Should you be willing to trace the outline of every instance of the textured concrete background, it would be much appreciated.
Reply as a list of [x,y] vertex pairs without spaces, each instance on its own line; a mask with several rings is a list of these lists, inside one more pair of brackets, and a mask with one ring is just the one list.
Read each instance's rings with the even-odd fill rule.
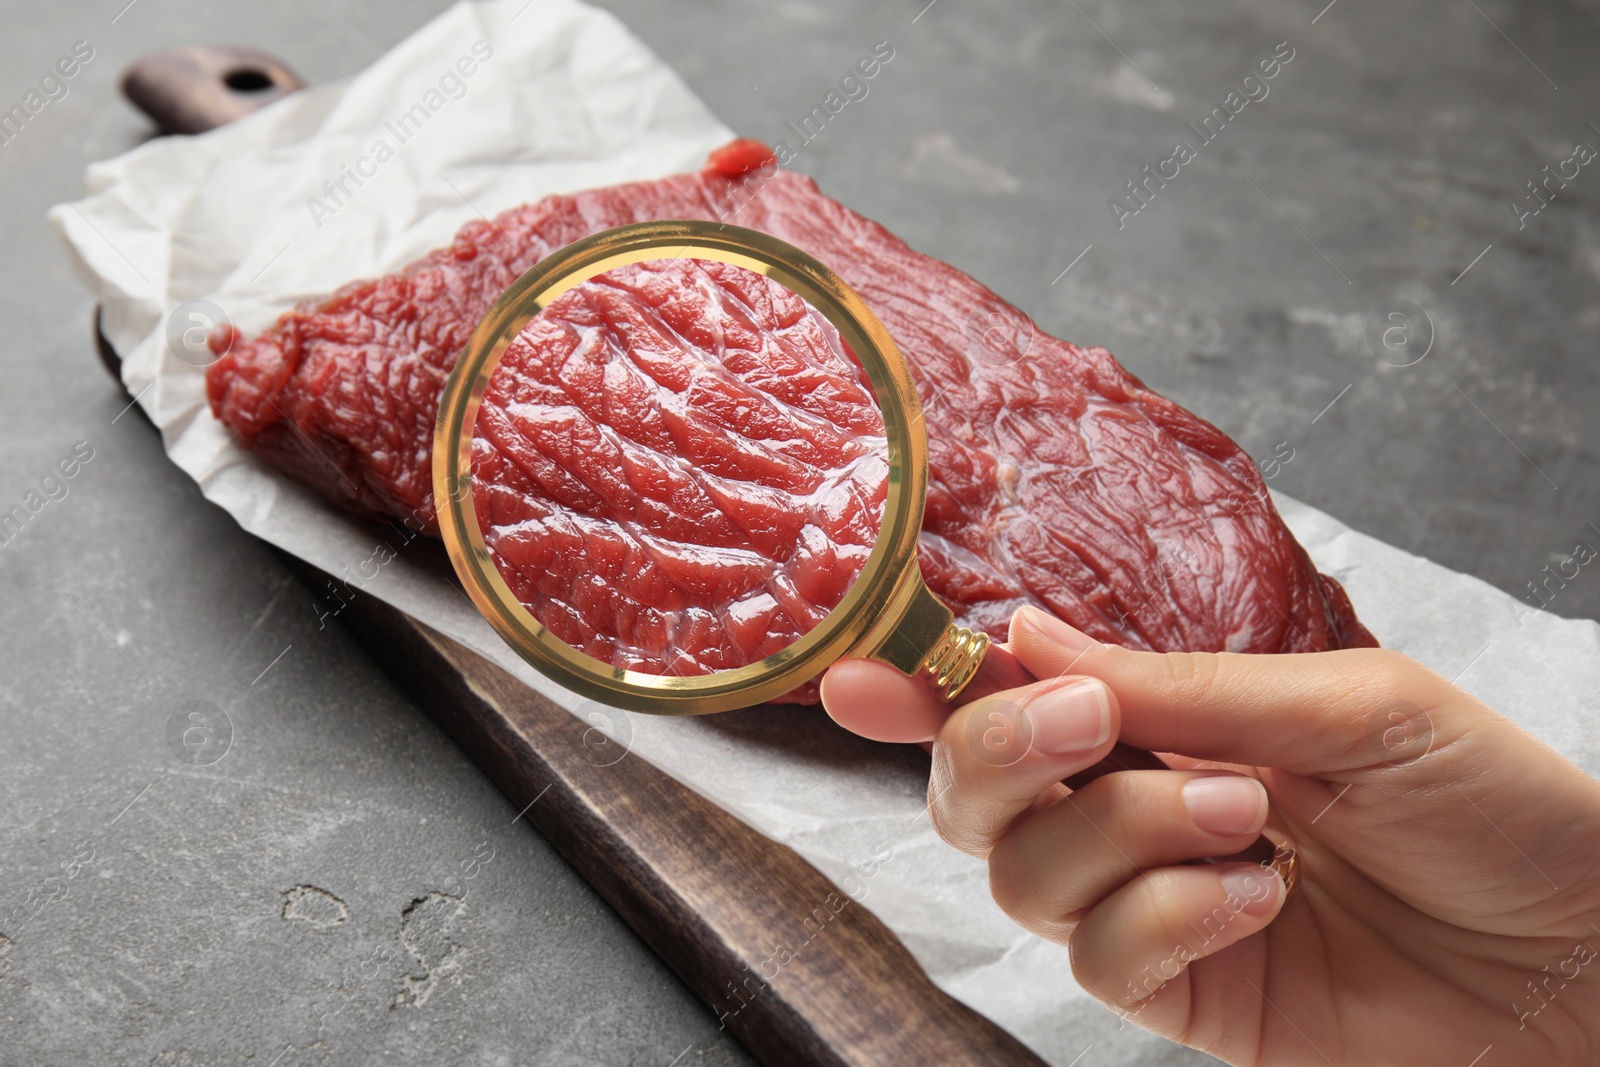
[[[1600,148],[1596,4],[1437,0],[1401,5],[1293,0],[884,3],[868,10],[847,0],[607,0],[737,130],[801,147],[788,131],[877,40],[891,42],[895,58],[794,160],[830,193],[987,282],[1060,336],[1106,345],[1152,385],[1212,420],[1268,464],[1272,484],[1380,537],[1517,593],[1584,540],[1599,547],[1600,400],[1600,162],[1588,166],[1520,231],[1509,204],[1582,142]],[[0,155],[5,243],[0,389],[0,511],[19,501],[81,440],[94,456],[0,556],[0,1062],[26,1064],[374,1063],[723,1064],[748,1062],[698,1004],[336,626],[318,631],[309,595],[164,459],[154,432],[117,395],[94,362],[87,296],[70,276],[43,219],[50,204],[80,194],[82,166],[139,144],[148,123],[115,95],[115,75],[140,53],[195,42],[251,43],[280,55],[313,83],[362,69],[441,7],[438,3],[147,0],[24,6],[11,0],[0,39],[0,101],[9,107],[75,40],[91,41],[96,58]],[[1295,53],[1270,86],[1119,230],[1106,201],[1156,162],[1283,40]],[[1387,367],[1365,338],[1372,309],[1397,298],[1422,307],[1437,335],[1420,364]],[[231,747],[220,763],[181,763],[168,731],[221,721],[231,722]],[[1600,615],[1600,577],[1583,570],[1549,605],[1562,615]]]

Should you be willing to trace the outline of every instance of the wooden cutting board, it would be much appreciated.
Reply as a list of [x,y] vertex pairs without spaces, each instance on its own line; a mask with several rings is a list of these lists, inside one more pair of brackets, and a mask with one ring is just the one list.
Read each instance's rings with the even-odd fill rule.
[[[375,659],[448,733],[525,816],[712,1010],[762,1064],[1005,1066],[1043,1063],[1012,1036],[936,988],[897,938],[882,923],[793,851],[767,838],[640,758],[598,759],[572,716],[484,658],[372,597],[361,597],[338,615]],[[195,132],[221,124],[299,87],[299,80],[274,58],[242,49],[191,49],[142,59],[125,75],[124,90],[165,129]],[[325,589],[331,577],[285,552],[282,558],[311,591]],[[101,333],[101,357],[119,382],[118,357]],[[779,943],[793,950],[787,959],[773,957]]]

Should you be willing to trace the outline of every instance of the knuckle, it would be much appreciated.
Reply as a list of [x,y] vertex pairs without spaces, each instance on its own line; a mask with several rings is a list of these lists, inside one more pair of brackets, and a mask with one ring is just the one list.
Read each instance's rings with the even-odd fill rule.
[[956,844],[953,832],[942,804],[937,801],[931,801],[929,810],[930,820],[933,829],[940,839],[953,846]]
[[953,844],[946,801],[951,781],[948,755],[943,744],[936,744],[933,753],[933,762],[927,790],[927,799],[930,822],[936,834],[944,841]]
[[1093,820],[1100,812],[1119,810],[1125,803],[1134,798],[1139,772],[1119,771],[1102,775],[1072,791],[1068,800],[1084,816]]
[[1010,837],[1002,837],[988,854],[989,892],[1002,913],[1020,926],[1046,939],[1066,945],[1085,915],[1084,909],[1064,904],[1060,899],[1059,886],[1040,883],[1035,864],[1029,862],[1024,849]]
[[973,826],[970,818],[964,817],[965,813],[951,811],[947,808],[945,813],[933,820],[935,830],[946,843],[964,853],[983,859],[991,852],[992,843],[985,835],[981,828]]
[[975,834],[968,824],[971,820],[963,810],[957,780],[955,764],[948,745],[941,740],[935,744],[928,788],[928,809],[930,822],[935,832],[943,841],[961,851],[981,857],[987,850],[987,844],[975,840]]
[[1403,767],[1431,753],[1448,747],[1453,739],[1463,736],[1475,719],[1469,709],[1473,704],[1441,677],[1401,653],[1384,649],[1367,649],[1350,658],[1356,669],[1344,709],[1351,733],[1360,732],[1361,755],[1391,768]]
[[1184,885],[1173,874],[1163,870],[1155,870],[1139,875],[1136,881],[1143,899],[1141,906],[1150,916],[1150,927],[1161,944],[1183,941],[1186,932],[1187,915],[1184,908]]
[[1105,774],[1072,791],[1063,803],[1073,811],[1080,826],[1089,831],[1086,840],[1097,856],[1103,853],[1121,858],[1126,862],[1127,850],[1133,847],[1126,829],[1129,822],[1128,814],[1143,809],[1144,790],[1140,788],[1141,772],[1122,771]]
[[1448,683],[1402,653],[1387,649],[1362,649],[1352,659],[1355,666],[1350,693],[1353,712],[1383,706],[1403,704],[1422,712],[1450,703]]
[[1074,933],[1069,946],[1069,963],[1074,980],[1083,989],[1100,1000],[1111,1002],[1119,1000],[1115,993],[1114,968],[1101,952],[1084,944],[1086,939]]
[[1222,661],[1217,655],[1209,653],[1175,652],[1162,654],[1161,661],[1168,685],[1172,690],[1182,693],[1186,699],[1198,702],[1202,701],[1217,688],[1222,672]]
[[1002,912],[1015,921],[1022,922],[1029,912],[1030,898],[1024,886],[1014,848],[1009,847],[1003,838],[990,853],[988,868],[990,893]]
[[1418,673],[1416,663],[1403,654],[1391,649],[1374,648],[1358,650],[1357,657],[1362,685],[1375,695],[1386,696],[1404,692],[1415,686]]

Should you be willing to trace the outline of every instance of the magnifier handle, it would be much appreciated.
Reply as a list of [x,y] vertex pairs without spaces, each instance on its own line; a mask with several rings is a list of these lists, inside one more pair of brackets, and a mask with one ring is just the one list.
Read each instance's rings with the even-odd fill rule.
[[[959,701],[965,703],[999,692],[1031,684],[1037,680],[1009,651],[996,645],[990,645],[978,670],[971,680],[960,692]],[[1172,768],[1152,752],[1118,742],[1100,762],[1063,780],[1074,791],[1104,775],[1124,770],[1166,770]],[[1278,853],[1278,846],[1264,835],[1244,851],[1222,859],[1229,861],[1244,861],[1270,864]]]

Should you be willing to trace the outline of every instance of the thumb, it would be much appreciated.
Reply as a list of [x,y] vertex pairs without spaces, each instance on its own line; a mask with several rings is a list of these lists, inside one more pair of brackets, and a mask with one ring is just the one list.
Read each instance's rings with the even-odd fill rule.
[[[1281,768],[1304,775],[1410,762],[1457,739],[1471,727],[1475,705],[1437,675],[1399,653],[1377,648],[1285,655],[1141,652],[1102,643],[1035,608],[1022,608],[1012,619],[1009,648],[1041,680],[1069,673],[1100,678],[1118,698],[1122,712],[1120,740],[1129,745],[1206,760]],[[1450,715],[1436,714],[1449,705]]]

